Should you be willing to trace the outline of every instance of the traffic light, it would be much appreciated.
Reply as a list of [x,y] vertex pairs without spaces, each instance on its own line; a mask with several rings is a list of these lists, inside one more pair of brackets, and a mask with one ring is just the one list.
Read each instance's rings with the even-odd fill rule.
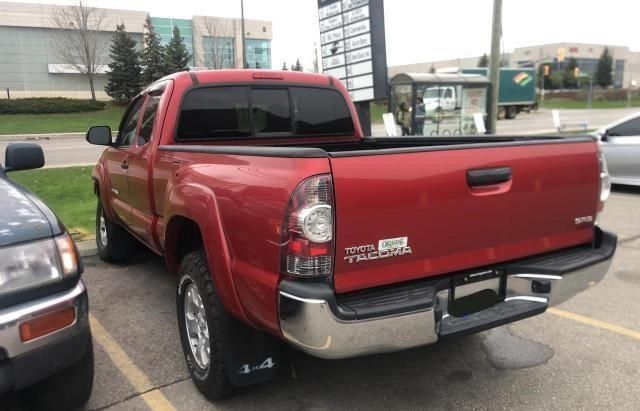
[[574,77],[576,77],[576,78],[580,76],[580,71],[579,67],[575,67],[574,70]]
[[550,71],[550,69],[549,65],[545,64],[543,67],[543,76],[548,76]]

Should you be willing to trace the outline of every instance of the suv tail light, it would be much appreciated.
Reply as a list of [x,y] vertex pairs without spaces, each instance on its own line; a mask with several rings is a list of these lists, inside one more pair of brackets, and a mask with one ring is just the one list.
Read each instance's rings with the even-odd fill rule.
[[282,232],[281,253],[281,272],[286,275],[308,278],[312,277],[331,276],[333,271],[334,235],[334,211],[332,179],[330,175],[319,175],[308,178],[298,185],[292,196],[286,213]]
[[606,159],[602,152],[598,151],[598,157],[600,176],[600,188],[599,195],[598,212],[602,211],[604,207],[604,204],[609,197],[611,190],[611,178],[609,174],[607,166]]

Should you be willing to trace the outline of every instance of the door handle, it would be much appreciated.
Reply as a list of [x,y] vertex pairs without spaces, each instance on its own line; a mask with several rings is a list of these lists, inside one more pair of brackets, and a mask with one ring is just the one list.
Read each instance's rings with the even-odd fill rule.
[[493,168],[470,170],[467,171],[467,182],[470,187],[484,186],[497,184],[506,182],[512,179],[512,171],[511,167],[497,167]]
[[129,166],[127,162],[125,161],[124,160],[121,164],[121,168],[126,170],[127,168],[128,170]]

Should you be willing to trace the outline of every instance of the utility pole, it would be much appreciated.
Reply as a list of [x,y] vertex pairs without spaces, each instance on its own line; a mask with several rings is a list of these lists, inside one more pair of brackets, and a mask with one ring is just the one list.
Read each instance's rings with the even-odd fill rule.
[[489,70],[489,77],[491,85],[489,110],[487,122],[487,130],[489,134],[495,134],[496,132],[498,109],[499,77],[500,63],[500,50],[501,20],[502,0],[494,0],[493,5],[492,36],[491,34],[491,50]]
[[243,67],[244,69],[248,68],[248,66],[246,56],[245,35],[246,35],[245,28],[244,9],[243,0],[240,0],[241,4],[241,22],[242,38],[241,36],[242,44],[242,61]]

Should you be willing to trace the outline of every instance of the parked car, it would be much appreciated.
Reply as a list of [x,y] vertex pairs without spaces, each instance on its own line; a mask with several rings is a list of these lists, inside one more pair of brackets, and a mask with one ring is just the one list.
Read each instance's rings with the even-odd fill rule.
[[125,112],[114,141],[109,126],[93,126],[86,135],[89,142],[107,146],[93,172],[97,206],[97,246],[104,261],[121,261],[132,255],[137,240],[164,257],[169,268],[177,274],[176,297],[179,329],[187,365],[198,389],[211,400],[229,394],[234,387],[272,379],[280,363],[278,339],[314,356],[332,359],[401,350],[475,332],[534,316],[599,282],[607,271],[616,248],[616,236],[595,226],[596,218],[609,194],[608,175],[596,141],[590,137],[539,137],[461,136],[446,138],[364,138],[354,106],[343,84],[331,77],[308,73],[255,70],[218,70],[175,73],[154,83],[133,100]]
[[0,395],[9,391],[28,391],[24,399],[36,409],[52,409],[67,410],[79,407],[88,401],[92,390],[94,369],[92,341],[88,318],[88,301],[86,288],[81,278],[83,269],[75,244],[63,224],[47,206],[31,192],[8,178],[7,172],[38,168],[44,166],[44,156],[41,147],[35,144],[18,143],[7,146],[4,168],[0,166],[0,265]]
[[612,183],[619,184],[640,186],[640,112],[638,112],[623,118],[597,130],[595,133],[601,143],[601,149],[605,157],[611,177]]

